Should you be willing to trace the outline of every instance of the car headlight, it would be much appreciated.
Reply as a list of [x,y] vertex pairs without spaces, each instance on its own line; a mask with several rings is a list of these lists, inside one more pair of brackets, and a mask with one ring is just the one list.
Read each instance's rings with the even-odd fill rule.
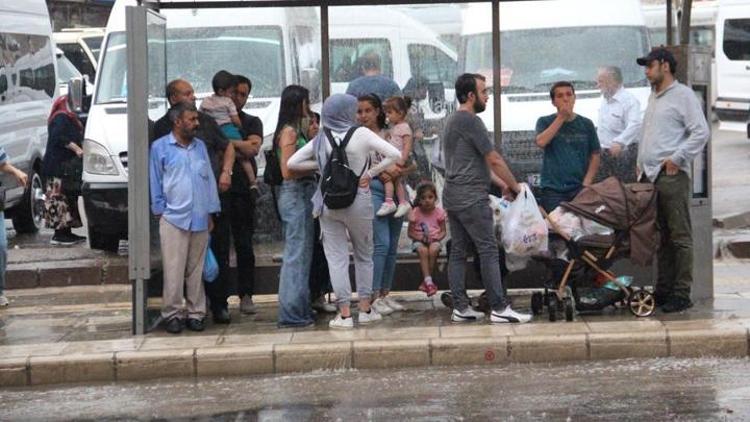
[[83,169],[86,173],[101,175],[118,175],[119,172],[107,148],[100,144],[89,139],[85,139],[83,146]]

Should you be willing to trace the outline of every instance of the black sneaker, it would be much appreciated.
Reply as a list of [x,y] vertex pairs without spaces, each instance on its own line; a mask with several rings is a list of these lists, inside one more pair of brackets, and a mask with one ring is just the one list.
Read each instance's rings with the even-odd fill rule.
[[77,236],[70,233],[64,234],[54,234],[50,242],[51,245],[68,246],[76,244],[80,242]]
[[654,297],[656,306],[660,307],[665,305],[668,301],[670,297],[666,294],[660,293],[654,293]]
[[231,318],[228,309],[222,308],[223,309],[218,309],[212,312],[213,316],[213,322],[216,324],[228,324],[231,322]]
[[666,301],[666,302],[661,308],[664,313],[669,313],[680,312],[690,308],[693,306],[693,303],[688,299],[677,297],[672,297]]
[[73,233],[70,234],[71,238],[76,239],[77,243],[81,243],[86,242],[87,238],[84,236],[80,236]]
[[205,324],[203,319],[188,318],[186,325],[189,330],[199,332],[204,330],[205,328]]
[[173,317],[166,322],[165,330],[170,333],[175,334],[179,334],[183,329],[183,323],[179,318],[175,317]]

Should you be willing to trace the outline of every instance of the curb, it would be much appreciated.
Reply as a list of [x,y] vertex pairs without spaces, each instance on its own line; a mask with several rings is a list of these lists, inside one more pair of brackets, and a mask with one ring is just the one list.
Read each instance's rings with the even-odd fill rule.
[[737,358],[749,356],[750,332],[745,324],[728,322],[716,323],[706,320],[704,328],[696,328],[695,321],[689,321],[694,325],[645,326],[629,332],[598,332],[562,334],[512,335],[491,330],[492,326],[475,326],[479,328],[487,327],[489,335],[469,337],[446,337],[391,341],[360,339],[322,343],[303,343],[193,347],[175,349],[104,352],[48,356],[31,356],[0,359],[0,387],[31,386],[66,383],[135,381],[164,378],[191,378],[220,376],[261,375],[345,369],[390,369],[412,367],[506,364],[512,362],[564,362],[632,358],[677,357],[709,357]]

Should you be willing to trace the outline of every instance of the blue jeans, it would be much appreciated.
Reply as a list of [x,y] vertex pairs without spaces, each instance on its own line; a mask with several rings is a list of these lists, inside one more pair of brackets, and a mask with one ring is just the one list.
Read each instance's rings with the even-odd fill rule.
[[[374,266],[373,273],[373,292],[376,294],[382,291],[390,291],[393,281],[395,270],[398,245],[401,230],[403,226],[403,218],[394,218],[392,214],[382,217],[375,216],[373,220],[373,262]],[[371,181],[370,187],[372,194],[373,209],[377,211],[381,206],[385,200],[384,184],[376,178]],[[397,203],[397,198],[393,198]]]
[[285,241],[278,294],[279,304],[279,326],[305,326],[313,323],[309,286],[309,277],[312,258],[314,230],[311,199],[316,189],[315,182],[310,180],[301,181],[285,180],[282,185],[278,187],[278,206],[282,224],[282,229]]
[[4,294],[6,272],[7,264],[7,252],[8,246],[6,229],[5,225],[5,221],[4,212],[0,210],[0,295]]

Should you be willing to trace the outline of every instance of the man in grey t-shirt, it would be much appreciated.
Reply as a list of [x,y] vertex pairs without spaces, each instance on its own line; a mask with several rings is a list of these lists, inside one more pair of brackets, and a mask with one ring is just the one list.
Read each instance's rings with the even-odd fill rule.
[[454,306],[451,319],[455,322],[471,322],[483,319],[485,315],[470,308],[464,280],[467,250],[470,241],[474,244],[481,261],[481,274],[492,309],[490,319],[492,323],[521,323],[531,321],[531,315],[514,312],[504,296],[498,258],[498,247],[494,236],[492,212],[490,208],[488,195],[491,182],[490,170],[499,178],[505,194],[509,196],[519,191],[519,186],[500,154],[495,150],[484,125],[476,114],[485,110],[488,97],[485,78],[476,74],[462,74],[456,81],[455,92],[461,107],[447,119],[443,135],[443,144],[446,172],[446,180],[443,195],[443,204],[448,214],[452,245],[449,258],[448,275]]

